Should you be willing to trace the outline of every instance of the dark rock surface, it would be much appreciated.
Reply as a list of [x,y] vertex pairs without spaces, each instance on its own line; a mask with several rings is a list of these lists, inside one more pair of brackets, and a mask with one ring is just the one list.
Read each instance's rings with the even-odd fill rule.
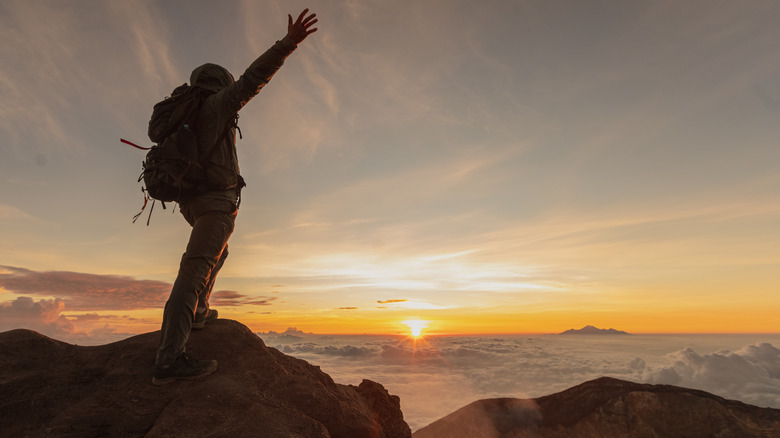
[[576,437],[582,438],[623,437],[695,438],[700,437],[780,437],[780,410],[752,406],[736,401],[732,401],[701,391],[666,385],[639,384],[610,378],[600,378],[555,394],[535,399],[491,399],[474,402],[415,432],[413,438],[553,438]]
[[262,340],[240,323],[229,320],[215,320],[203,331],[193,332],[188,343],[188,352],[199,358],[219,360],[219,368],[214,374],[201,380],[176,382],[160,387],[151,385],[154,358],[159,332],[148,333],[103,346],[81,347],[54,340],[29,330],[13,330],[0,335],[0,436],[9,437],[295,437],[391,438],[411,437],[411,432],[401,413],[399,398],[388,394],[380,384],[365,380],[357,387],[337,384],[317,367],[265,346]]

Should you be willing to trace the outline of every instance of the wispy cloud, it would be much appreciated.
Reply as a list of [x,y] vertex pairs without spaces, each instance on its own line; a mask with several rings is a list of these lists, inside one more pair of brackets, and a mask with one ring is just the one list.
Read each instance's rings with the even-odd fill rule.
[[252,305],[253,306],[268,306],[278,299],[278,297],[262,297],[250,296],[234,291],[214,291],[209,300],[210,304],[214,306],[235,307]]
[[[376,307],[379,308],[405,309],[412,310],[437,310],[450,309],[457,306],[436,304],[431,302],[419,300],[408,300],[404,299],[402,300],[395,300],[377,301],[378,304],[383,304],[386,306]],[[386,305],[390,304],[390,306]]]
[[[181,80],[168,47],[166,27],[153,7],[144,2],[137,2],[131,6],[123,3],[103,3],[62,8],[46,2],[35,3],[11,1],[4,4],[0,30],[0,37],[6,42],[0,52],[3,58],[11,61],[0,66],[0,81],[5,97],[0,104],[0,132],[16,153],[22,154],[22,147],[44,152],[55,161],[73,159],[91,148],[84,139],[95,136],[94,122],[115,116],[127,124],[145,94],[142,90],[166,90]],[[135,93],[127,94],[127,89],[135,89]]]
[[[92,311],[133,310],[159,308],[163,306],[171,290],[172,284],[154,280],[141,280],[125,276],[105,275],[60,271],[39,272],[17,267],[0,266],[0,289],[20,295],[31,295],[47,297],[55,297],[64,304],[67,303],[68,311]],[[235,291],[218,290],[213,292],[210,301],[215,306],[233,307],[242,306],[270,306],[279,297],[266,297],[243,294]]]
[[[32,135],[41,140],[63,139],[65,130],[54,105],[63,103],[59,93],[54,93],[54,89],[67,87],[67,63],[61,61],[73,54],[68,42],[73,40],[74,32],[69,27],[72,22],[67,11],[56,13],[49,7],[39,4],[32,6],[17,2],[10,2],[4,5],[4,12],[0,22],[0,36],[6,43],[0,49],[0,54],[5,59],[15,61],[5,63],[0,69],[0,83],[5,96],[0,103],[0,120],[3,136],[12,142],[6,146],[17,153],[21,142],[26,140],[25,136]],[[38,131],[24,129],[35,119],[39,125]],[[52,97],[44,100],[42,90],[50,91]],[[40,29],[32,31],[42,23],[46,23]]]
[[111,310],[130,310],[162,307],[170,292],[171,285],[165,282],[150,280],[138,280],[131,277],[59,271],[40,272],[16,267],[4,266],[0,276],[0,286],[7,291],[22,295],[31,295],[60,298],[67,302],[68,309],[72,311]]
[[119,25],[127,28],[130,38],[126,41],[135,58],[125,60],[125,64],[134,66],[133,70],[142,71],[144,80],[151,82],[155,88],[167,91],[173,85],[178,85],[184,78],[188,81],[187,69],[175,64],[177,57],[172,53],[168,26],[162,18],[162,11],[152,3],[141,2],[132,5],[124,3],[113,3],[106,5],[112,17],[122,17],[121,21],[117,20],[113,25]]
[[35,217],[27,213],[16,207],[9,205],[4,205],[0,204],[0,220],[9,220],[31,222],[40,224],[46,222],[43,220]]

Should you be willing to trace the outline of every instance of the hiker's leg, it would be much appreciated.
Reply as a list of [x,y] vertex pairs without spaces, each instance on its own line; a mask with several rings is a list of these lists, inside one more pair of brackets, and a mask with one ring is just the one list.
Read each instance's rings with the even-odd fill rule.
[[226,259],[229,253],[228,250],[228,245],[226,244],[222,252],[222,254],[214,268],[211,272],[209,279],[205,288],[199,295],[197,310],[198,313],[207,311],[209,308],[209,300],[216,278]]
[[205,290],[212,272],[222,257],[223,251],[234,227],[235,212],[229,213],[218,210],[206,210],[209,206],[205,203],[195,200],[182,207],[182,212],[193,227],[186,251],[182,258],[178,274],[164,311],[160,345],[157,355],[157,366],[166,366],[171,364],[177,355],[182,353],[190,332],[199,294]]

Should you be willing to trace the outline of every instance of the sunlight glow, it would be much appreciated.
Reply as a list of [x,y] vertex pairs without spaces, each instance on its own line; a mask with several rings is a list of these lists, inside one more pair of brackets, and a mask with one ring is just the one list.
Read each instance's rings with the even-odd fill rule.
[[427,328],[428,321],[419,320],[415,319],[413,320],[408,320],[401,322],[405,325],[410,329],[411,336],[415,338],[421,337],[423,329]]

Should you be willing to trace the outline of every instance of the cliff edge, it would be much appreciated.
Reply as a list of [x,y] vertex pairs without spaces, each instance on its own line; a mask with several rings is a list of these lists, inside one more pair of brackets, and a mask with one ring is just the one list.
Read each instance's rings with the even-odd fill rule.
[[28,330],[16,330],[0,333],[0,429],[6,437],[49,437],[255,437],[390,438],[411,437],[411,431],[403,419],[399,397],[391,395],[378,383],[365,380],[358,386],[337,384],[317,367],[268,347],[245,326],[235,321],[221,319],[210,323],[205,330],[192,333],[187,348],[195,357],[219,360],[219,370],[202,380],[176,382],[160,387],[152,386],[151,381],[159,332],[148,333],[103,346],[86,347],[67,344]]

